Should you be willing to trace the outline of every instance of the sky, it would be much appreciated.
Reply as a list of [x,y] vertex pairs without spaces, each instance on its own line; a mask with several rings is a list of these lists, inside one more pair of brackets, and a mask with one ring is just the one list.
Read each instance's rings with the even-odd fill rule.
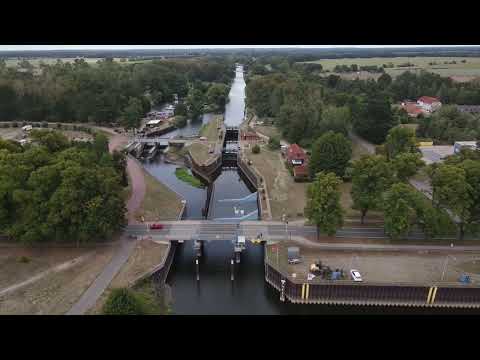
[[[357,48],[402,48],[435,47],[455,47],[460,46],[464,47],[465,45],[0,45],[0,51],[17,51],[21,50],[25,51],[36,50],[96,50],[104,49],[109,50],[140,49],[224,49],[247,48],[321,48]],[[468,46],[478,46],[476,45],[466,45]]]

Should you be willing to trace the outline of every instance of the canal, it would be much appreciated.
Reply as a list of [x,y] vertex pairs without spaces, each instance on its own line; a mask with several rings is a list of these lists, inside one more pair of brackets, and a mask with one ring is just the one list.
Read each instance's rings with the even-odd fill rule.
[[[241,256],[241,264],[234,264],[234,281],[231,280],[231,260],[233,256],[233,245],[231,241],[204,242],[203,255],[199,260],[200,280],[197,282],[193,241],[186,241],[177,248],[167,281],[171,289],[172,301],[171,305],[173,314],[232,315],[318,314],[403,314],[407,313],[411,314],[442,313],[442,309],[342,306],[312,305],[302,305],[280,302],[279,293],[266,283],[264,277],[264,246],[248,242]],[[235,217],[235,209],[232,210],[232,203],[217,200],[242,198],[252,193],[252,189],[242,179],[236,169],[223,169],[215,181],[213,209],[209,212],[210,217]],[[174,173],[176,165],[164,164],[161,157],[145,166],[150,173],[182,194],[187,200],[190,206],[187,211],[189,218],[201,218],[201,209],[206,199],[206,191],[194,188],[177,180]],[[230,100],[226,108],[225,120],[226,126],[237,126],[243,121],[245,108],[245,85],[242,68],[237,68],[236,77],[229,95]],[[465,310],[448,310],[449,313],[469,313]],[[205,116],[201,122],[210,121]]]

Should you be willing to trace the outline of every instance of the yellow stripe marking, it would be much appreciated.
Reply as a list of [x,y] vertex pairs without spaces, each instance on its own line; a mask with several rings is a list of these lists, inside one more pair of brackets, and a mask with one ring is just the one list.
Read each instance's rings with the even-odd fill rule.
[[308,300],[309,296],[309,284],[306,284],[306,294],[305,299]]
[[430,287],[427,298],[427,304],[430,304],[430,300],[433,288],[431,287]]
[[302,284],[302,292],[301,297],[303,301],[305,294],[305,285],[307,284]]
[[435,287],[433,292],[430,304],[433,304],[436,296],[437,290],[439,288]]

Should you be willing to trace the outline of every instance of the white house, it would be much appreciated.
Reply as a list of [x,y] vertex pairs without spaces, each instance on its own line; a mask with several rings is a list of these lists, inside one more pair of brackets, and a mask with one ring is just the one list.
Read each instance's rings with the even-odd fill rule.
[[432,112],[435,111],[441,107],[442,105],[439,99],[434,97],[425,96],[421,96],[417,101],[418,106],[419,106],[424,110],[428,112]]

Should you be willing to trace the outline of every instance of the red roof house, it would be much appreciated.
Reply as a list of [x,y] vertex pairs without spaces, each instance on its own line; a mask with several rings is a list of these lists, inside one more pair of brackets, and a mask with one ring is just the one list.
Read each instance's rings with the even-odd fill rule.
[[402,104],[402,108],[407,112],[409,116],[414,117],[416,117],[424,112],[422,108],[420,106],[413,102],[405,102],[403,103]]
[[441,101],[437,98],[428,96],[423,96],[418,99],[418,102],[422,102],[426,104],[432,104],[436,102],[440,102]]
[[441,107],[442,104],[438,98],[427,96],[422,96],[417,100],[417,104],[423,109],[428,112],[432,112],[436,110]]
[[305,162],[304,164],[296,166],[293,167],[293,171],[294,179],[297,180],[305,179],[309,177],[309,173],[308,164]]
[[306,161],[307,157],[307,156],[303,149],[302,149],[296,144],[291,144],[287,150],[287,159],[289,163],[295,166],[296,165],[301,165]]

